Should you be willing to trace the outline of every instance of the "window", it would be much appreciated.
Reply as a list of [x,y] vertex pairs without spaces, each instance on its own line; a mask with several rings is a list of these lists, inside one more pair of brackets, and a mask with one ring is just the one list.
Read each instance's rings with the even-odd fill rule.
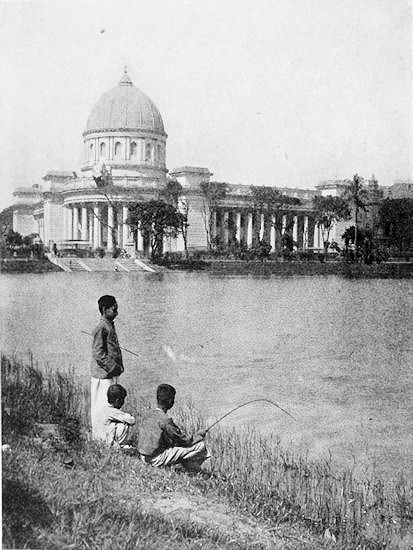
[[158,144],[157,147],[157,161],[160,162],[162,161],[162,148],[161,144]]
[[103,141],[100,145],[100,156],[101,158],[105,158],[106,156],[106,145]]
[[145,160],[146,162],[150,162],[152,159],[152,146],[150,142],[147,142],[145,148]]
[[121,157],[122,149],[121,143],[119,142],[115,142],[115,147],[114,151],[115,157]]
[[137,155],[137,146],[136,142],[131,142],[130,147],[130,157],[136,157]]
[[90,143],[89,148],[89,158],[90,160],[94,160],[94,144],[92,143]]

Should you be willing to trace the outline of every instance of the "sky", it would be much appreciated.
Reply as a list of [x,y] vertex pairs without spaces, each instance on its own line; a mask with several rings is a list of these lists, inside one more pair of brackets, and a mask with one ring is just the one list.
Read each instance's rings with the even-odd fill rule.
[[0,9],[0,209],[13,203],[12,189],[39,183],[48,170],[80,170],[82,163],[82,135],[89,113],[101,95],[120,81],[125,64],[134,84],[149,96],[161,112],[167,134],[167,168],[189,165],[209,168],[215,180],[234,183],[312,188],[320,181],[333,178],[349,178],[356,172],[366,177],[375,174],[381,185],[390,185],[397,179],[413,178],[413,125],[412,0],[140,0],[92,1],[2,1]]

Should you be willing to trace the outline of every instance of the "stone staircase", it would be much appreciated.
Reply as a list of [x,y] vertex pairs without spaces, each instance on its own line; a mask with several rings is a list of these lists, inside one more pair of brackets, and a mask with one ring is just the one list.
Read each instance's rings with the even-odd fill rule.
[[83,272],[92,271],[84,264],[83,259],[75,258],[49,258],[51,262],[57,265],[62,269],[67,272]]
[[139,271],[140,272],[144,271],[151,272],[156,272],[156,269],[155,269],[149,265],[145,261],[138,259],[131,259],[133,258],[123,259],[124,258],[115,260],[115,263],[119,265],[120,270],[131,272]]
[[115,259],[106,257],[104,258],[84,258],[68,257],[58,258],[50,254],[48,256],[50,261],[58,266],[66,272],[112,272],[114,271],[127,273],[128,272],[157,272],[158,270],[151,266],[150,262],[148,260],[144,260],[129,258],[119,258]]
[[115,262],[112,258],[108,258],[82,258],[82,262],[88,267],[90,271],[95,272],[102,272],[117,271]]

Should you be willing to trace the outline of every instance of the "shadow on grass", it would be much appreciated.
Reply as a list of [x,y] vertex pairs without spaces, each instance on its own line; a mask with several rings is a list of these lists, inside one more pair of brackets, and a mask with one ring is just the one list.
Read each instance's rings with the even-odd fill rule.
[[4,479],[2,490],[2,505],[3,515],[2,519],[3,529],[3,548],[20,548],[24,547],[35,548],[37,543],[36,528],[48,528],[53,521],[53,517],[48,506],[40,494],[34,489],[15,479]]

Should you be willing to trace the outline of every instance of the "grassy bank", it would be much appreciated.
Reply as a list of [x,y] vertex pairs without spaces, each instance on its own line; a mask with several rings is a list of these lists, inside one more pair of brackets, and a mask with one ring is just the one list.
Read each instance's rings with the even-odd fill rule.
[[62,269],[48,260],[47,258],[39,259],[31,259],[21,258],[17,259],[13,258],[4,258],[0,260],[0,272],[7,273],[34,273],[57,272],[63,271]]
[[[329,543],[339,548],[411,548],[413,541],[411,531],[413,523],[413,487],[405,478],[387,482],[376,478],[355,479],[350,470],[334,471],[328,462],[312,462],[281,446],[276,438],[265,438],[254,431],[221,430],[218,426],[211,431],[207,441],[216,459],[216,475],[210,479],[193,478],[170,471],[160,471],[147,467],[134,457],[106,451],[87,440],[87,390],[75,383],[73,375],[42,371],[32,364],[25,365],[13,358],[2,357],[2,419],[3,443],[10,444],[11,450],[3,452],[3,534],[5,547],[72,548],[248,548],[248,541],[234,540],[207,525],[201,526],[182,520],[170,520],[159,514],[148,513],[142,506],[143,496],[157,490],[166,492],[179,488],[187,492],[196,491],[212,500],[219,499],[229,502],[242,513],[265,522],[274,529],[290,524],[298,534],[311,530],[315,537],[329,532]],[[173,414],[191,430],[204,424],[201,417],[189,406]],[[139,420],[146,405],[129,389],[127,409],[137,413],[138,420],[134,438],[139,434]],[[36,436],[37,422],[59,424],[58,434],[46,441]],[[299,543],[291,545],[286,542],[280,547],[299,548]],[[312,548],[322,548],[321,539]]]

